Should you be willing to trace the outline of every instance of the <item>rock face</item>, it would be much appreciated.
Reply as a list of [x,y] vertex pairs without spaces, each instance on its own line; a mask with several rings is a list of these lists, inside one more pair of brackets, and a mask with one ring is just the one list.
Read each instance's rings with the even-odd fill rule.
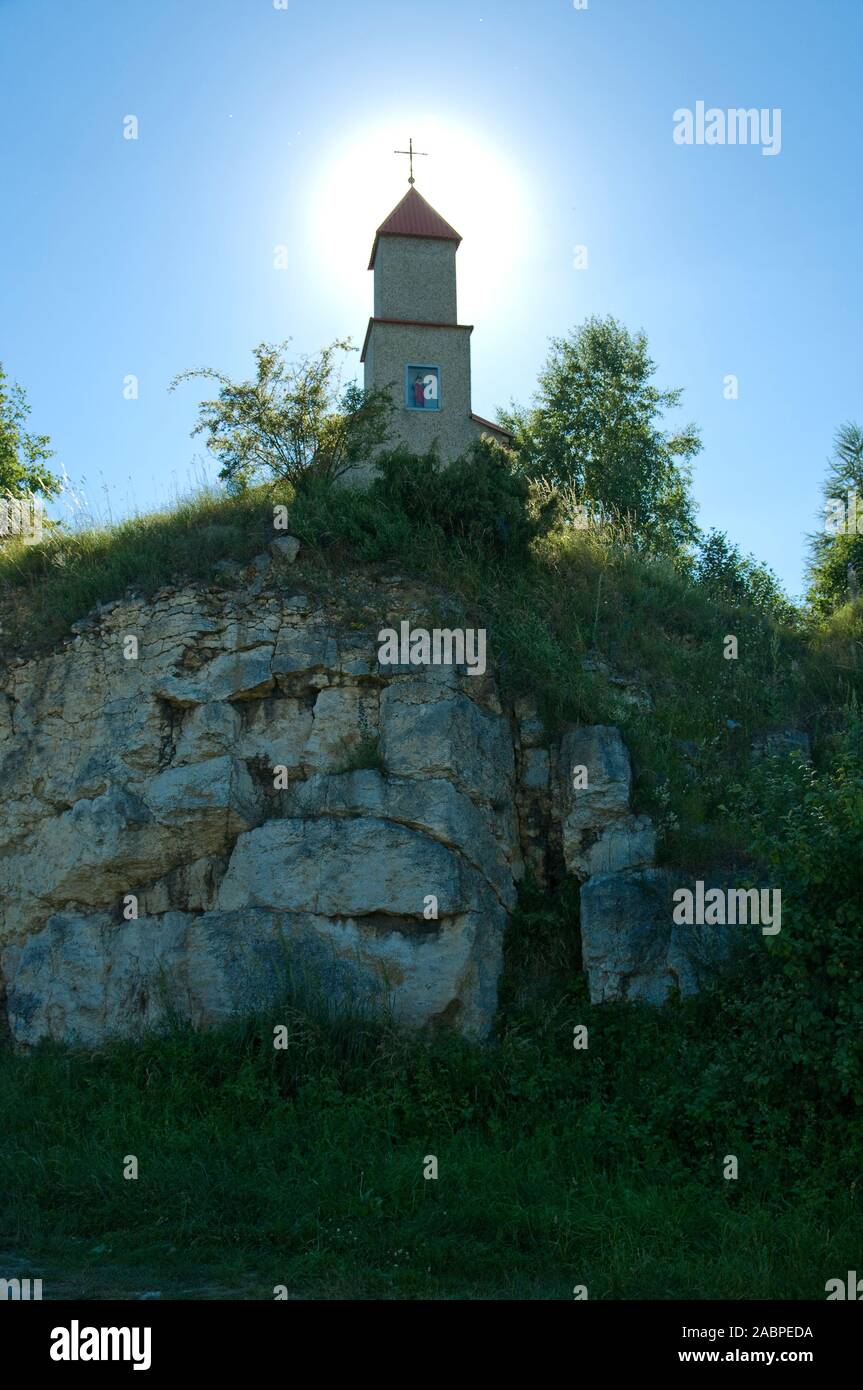
[[631,778],[630,760],[618,728],[596,725],[569,728],[561,738],[558,762],[558,804],[561,808],[564,859],[568,870],[583,879],[598,873],[610,873],[652,864],[655,851],[655,836],[650,819],[630,814]]
[[79,625],[76,638],[51,655],[10,664],[2,679],[0,742],[4,812],[0,844],[0,891],[4,905],[0,961],[12,1037],[27,1046],[47,1036],[92,1043],[154,1023],[171,1007],[203,1024],[266,1001],[297,962],[313,965],[323,989],[390,1001],[397,1016],[413,1027],[443,1020],[471,1033],[486,1033],[495,1007],[504,926],[522,867],[515,810],[513,737],[491,676],[474,677],[454,668],[380,667],[378,629],[417,610],[423,596],[398,583],[317,603],[280,582],[297,549],[283,543],[273,551],[274,575],[258,563],[240,591],[192,586],[114,605]]
[[173,1011],[204,1027],[275,998],[298,968],[332,1001],[388,1006],[409,1027],[448,1025],[479,1037],[488,1032],[496,1007],[504,931],[525,866],[546,882],[571,873],[582,881],[584,958],[593,998],[662,998],[678,965],[679,949],[655,905],[654,836],[649,819],[631,814],[629,757],[616,727],[572,727],[550,742],[530,705],[504,708],[492,667],[481,677],[447,666],[381,666],[377,633],[404,620],[427,628],[442,599],[401,580],[343,579],[320,599],[296,590],[297,542],[284,537],[240,576],[230,565],[221,584],[167,588],[148,601],[132,597],[105,607],[74,626],[76,635],[51,655],[11,661],[0,673],[0,902],[0,1011],[15,1041],[26,1048],[47,1037],[92,1045],[157,1024]]

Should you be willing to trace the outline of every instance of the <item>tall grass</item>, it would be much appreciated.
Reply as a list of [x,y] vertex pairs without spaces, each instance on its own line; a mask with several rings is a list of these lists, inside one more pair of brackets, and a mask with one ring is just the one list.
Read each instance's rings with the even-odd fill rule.
[[44,650],[68,633],[71,624],[100,603],[122,597],[128,589],[145,596],[171,581],[211,579],[220,560],[248,561],[273,540],[273,492],[258,488],[241,498],[205,491],[166,510],[111,524],[69,530],[57,528],[35,546],[13,538],[0,546],[0,607],[3,613],[3,650]]
[[[404,1038],[388,1020],[349,1010],[336,1017],[309,989],[262,1015],[201,1036],[184,1029],[94,1054],[43,1045],[27,1058],[0,1053],[0,1105],[4,1114],[0,1240],[50,1283],[75,1276],[82,1291],[240,1287],[246,1297],[271,1297],[275,1284],[286,1284],[294,1297],[571,1297],[574,1283],[587,1283],[591,1298],[819,1298],[827,1277],[854,1265],[861,1221],[847,1190],[841,1135],[830,1127],[815,1141],[804,1124],[797,1149],[754,1129],[744,1111],[728,1109],[707,1065],[718,1034],[704,1040],[709,1011],[697,1001],[664,1014],[637,1008],[592,1009],[577,981],[561,995],[508,1014],[495,1045],[482,1048],[451,1036],[420,1042]],[[729,1150],[740,1156],[742,1181],[724,1182],[721,1161]],[[573,1022],[589,1025],[588,1051],[572,1051]],[[288,1027],[288,1049],[273,1049],[273,1025]],[[128,1154],[138,1158],[138,1179],[122,1178]],[[429,1155],[438,1159],[438,1178],[423,1177]]]

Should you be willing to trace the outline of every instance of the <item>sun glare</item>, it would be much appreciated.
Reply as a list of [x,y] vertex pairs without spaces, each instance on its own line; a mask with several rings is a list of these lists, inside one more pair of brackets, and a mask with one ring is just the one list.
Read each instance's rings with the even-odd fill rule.
[[331,284],[336,276],[341,292],[371,312],[372,296],[371,275],[364,279],[375,231],[408,190],[408,158],[393,151],[407,149],[411,137],[415,150],[428,152],[414,157],[415,187],[464,238],[458,253],[459,320],[468,323],[480,318],[505,289],[520,258],[527,235],[528,200],[523,179],[498,146],[467,129],[454,127],[436,118],[398,117],[366,129],[348,142],[340,141],[309,204],[313,211],[313,241],[320,266]]

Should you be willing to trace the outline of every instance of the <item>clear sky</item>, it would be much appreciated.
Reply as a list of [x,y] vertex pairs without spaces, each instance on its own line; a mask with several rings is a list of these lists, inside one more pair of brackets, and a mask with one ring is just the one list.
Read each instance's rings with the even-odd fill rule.
[[[818,490],[835,427],[863,414],[860,61],[863,47],[863,0],[590,0],[584,10],[564,0],[287,0],[66,0],[0,0],[0,75],[4,208],[0,226],[0,360],[29,393],[32,427],[51,434],[61,463],[102,517],[163,504],[188,486],[203,445],[189,437],[200,392],[194,383],[168,395],[168,380],[186,366],[209,365],[246,377],[254,343],[291,337],[296,352],[311,352],[341,334],[361,343],[372,304],[368,256],[376,226],[407,189],[405,161],[390,153],[410,138],[430,156],[417,161],[417,187],[459,231],[459,318],[473,324],[473,409],[483,415],[531,395],[549,336],[564,333],[591,313],[612,314],[648,334],[661,385],[686,389],[677,422],[698,422],[706,444],[694,472],[700,523],[718,526],[775,568],[792,591],[800,590],[807,532],[818,523]],[[781,146],[676,144],[674,112],[708,107],[781,110]],[[123,139],[125,116],[138,119],[138,140]],[[124,399],[124,378],[138,377],[138,400]],[[738,377],[738,399],[726,399],[725,377]]]

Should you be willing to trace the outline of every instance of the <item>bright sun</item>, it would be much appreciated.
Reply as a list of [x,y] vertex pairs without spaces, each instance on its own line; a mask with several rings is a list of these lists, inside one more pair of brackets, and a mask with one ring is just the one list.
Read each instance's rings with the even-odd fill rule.
[[[458,312],[461,323],[479,319],[505,290],[526,244],[529,201],[522,179],[497,146],[465,129],[452,126],[436,118],[394,118],[366,129],[347,144],[341,140],[311,200],[315,249],[330,281],[336,276],[344,293],[354,299],[370,254],[376,229],[408,190],[408,158],[392,152],[406,149],[411,136],[415,151],[429,151],[427,156],[414,156],[415,187],[464,238],[458,253]],[[371,312],[371,276],[365,284],[367,312]]]

